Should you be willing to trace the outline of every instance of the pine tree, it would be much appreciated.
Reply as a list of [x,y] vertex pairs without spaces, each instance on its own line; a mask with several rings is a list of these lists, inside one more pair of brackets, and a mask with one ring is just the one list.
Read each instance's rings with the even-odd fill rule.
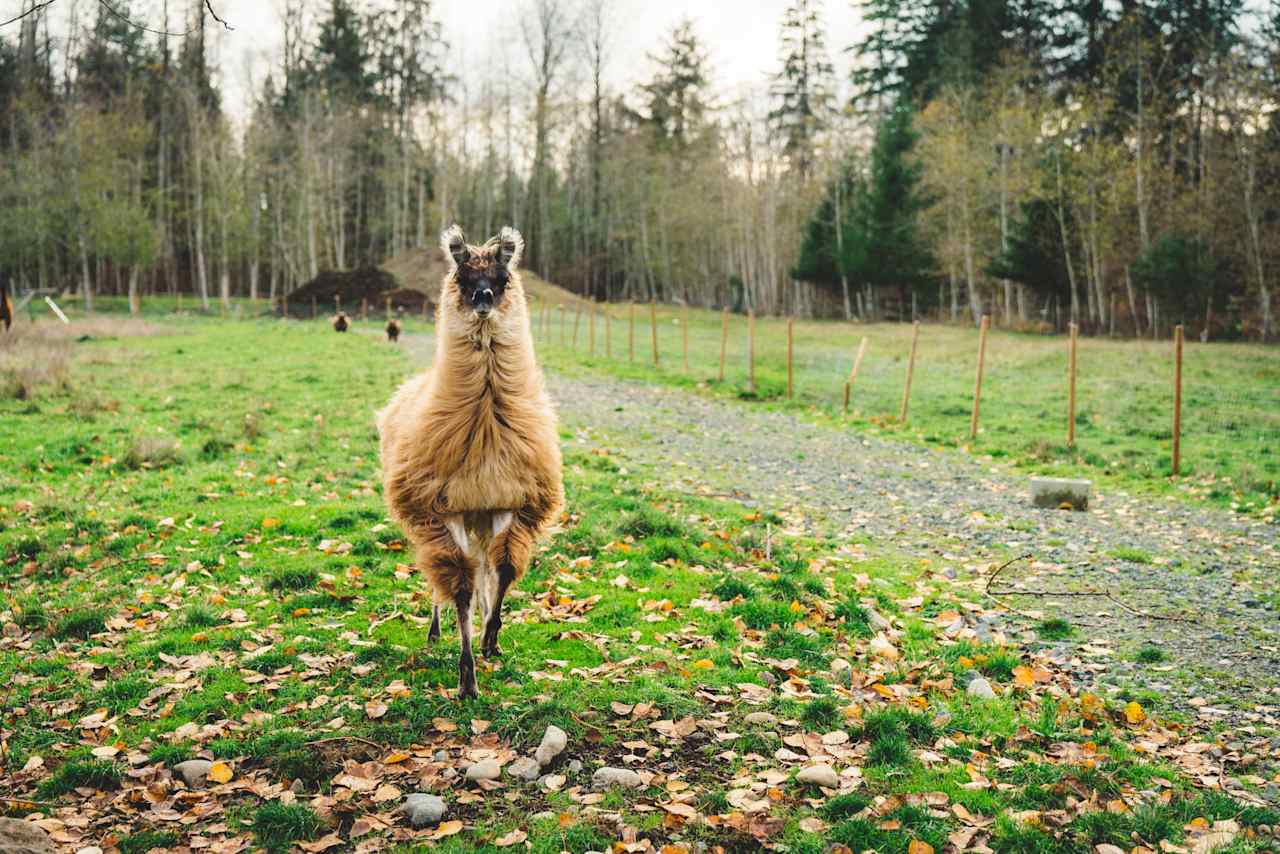
[[373,76],[369,72],[371,57],[366,40],[365,25],[357,12],[347,0],[332,0],[329,17],[321,23],[314,59],[314,73],[332,94],[348,97],[358,102],[365,102],[372,99]]
[[771,92],[778,105],[768,116],[772,127],[786,138],[785,149],[793,169],[806,181],[810,178],[814,167],[816,138],[828,125],[834,102],[832,79],[834,71],[828,57],[825,44],[821,0],[794,0],[784,15],[781,34],[782,69],[775,77]]
[[711,107],[707,90],[709,85],[708,56],[690,18],[683,18],[670,32],[662,54],[649,57],[659,69],[653,79],[641,87],[647,99],[648,119],[661,148],[680,149],[686,147],[698,134]]

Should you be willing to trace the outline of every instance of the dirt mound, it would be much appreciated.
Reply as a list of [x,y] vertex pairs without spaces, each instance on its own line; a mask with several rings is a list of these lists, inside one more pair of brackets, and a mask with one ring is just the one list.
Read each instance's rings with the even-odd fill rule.
[[[439,289],[446,269],[442,252],[437,248],[419,248],[407,250],[385,262],[381,267],[392,274],[405,288],[425,292],[433,302],[438,302]],[[582,298],[567,290],[544,281],[529,269],[521,269],[521,275],[526,293],[535,304],[545,301],[553,305],[573,305]]]
[[428,295],[418,290],[407,288],[401,288],[384,294],[378,307],[381,311],[385,306],[385,301],[390,299],[392,310],[397,313],[414,315],[423,313],[424,309],[429,315],[434,309],[435,303]]
[[289,313],[294,316],[310,316],[313,298],[320,313],[332,312],[335,308],[335,296],[339,299],[342,308],[349,313],[360,309],[362,302],[367,300],[370,312],[383,306],[384,295],[399,288],[399,284],[395,276],[383,269],[370,267],[347,271],[324,271],[289,295]]

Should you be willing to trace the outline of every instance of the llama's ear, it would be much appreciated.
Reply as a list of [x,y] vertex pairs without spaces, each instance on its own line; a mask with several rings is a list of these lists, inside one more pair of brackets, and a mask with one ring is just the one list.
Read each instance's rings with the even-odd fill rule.
[[442,232],[440,238],[440,245],[447,259],[451,262],[453,269],[467,262],[470,256],[462,230],[457,224],[453,224]]
[[498,247],[498,260],[509,269],[515,269],[518,265],[523,253],[524,243],[522,236],[519,231],[510,226],[504,226],[497,237]]

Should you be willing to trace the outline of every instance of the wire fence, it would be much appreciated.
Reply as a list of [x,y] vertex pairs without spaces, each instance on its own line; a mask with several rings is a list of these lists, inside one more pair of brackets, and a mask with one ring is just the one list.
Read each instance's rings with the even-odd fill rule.
[[[848,420],[894,430],[911,430],[927,440],[946,445],[972,445],[976,450],[1050,468],[1085,465],[1105,472],[1154,478],[1174,476],[1175,343],[1079,337],[1077,347],[1074,431],[1068,430],[1070,338],[991,330],[985,349],[977,439],[971,439],[980,334],[979,328],[920,325],[905,422],[902,418],[914,328],[911,324],[860,325],[758,318],[665,306],[543,303],[530,309],[535,339],[548,359],[593,363],[627,375],[682,384],[704,384],[745,399],[788,402],[843,419],[845,386],[863,340],[867,341],[850,394]],[[1178,471],[1184,490],[1274,513],[1280,498],[1280,349],[1232,343],[1184,344]]]

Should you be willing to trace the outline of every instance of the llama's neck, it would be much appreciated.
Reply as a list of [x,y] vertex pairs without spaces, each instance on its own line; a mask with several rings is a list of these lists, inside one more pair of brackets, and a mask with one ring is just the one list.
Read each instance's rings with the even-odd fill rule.
[[536,375],[533,349],[523,294],[509,293],[501,311],[483,320],[447,304],[442,307],[437,335],[436,369],[454,391],[477,396],[503,393],[509,395],[527,388]]

